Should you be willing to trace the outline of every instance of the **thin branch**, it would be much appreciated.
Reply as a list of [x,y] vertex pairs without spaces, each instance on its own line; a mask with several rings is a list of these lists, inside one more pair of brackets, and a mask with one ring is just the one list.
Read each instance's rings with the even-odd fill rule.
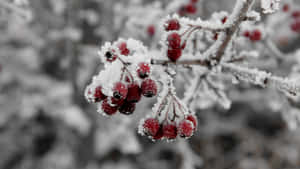
[[228,63],[222,63],[222,70],[233,75],[239,79],[245,81],[264,87],[266,87],[271,86],[276,88],[281,91],[295,96],[300,94],[300,85],[296,83],[289,79],[276,76],[275,76],[270,73],[256,69],[238,66],[239,65]]
[[176,62],[173,62],[169,60],[158,60],[152,59],[151,62],[151,64],[156,65],[167,65],[171,64],[180,65],[199,65],[207,67],[210,67],[210,62],[207,60],[180,60]]

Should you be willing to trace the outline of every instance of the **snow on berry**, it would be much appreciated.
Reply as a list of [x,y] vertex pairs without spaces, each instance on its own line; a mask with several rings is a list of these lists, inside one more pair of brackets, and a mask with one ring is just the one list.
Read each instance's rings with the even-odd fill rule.
[[194,125],[191,121],[187,120],[185,120],[181,121],[178,125],[178,135],[182,137],[187,138],[192,136],[195,129]]
[[127,46],[126,42],[123,42],[119,44],[119,49],[122,55],[128,56],[130,52],[130,51],[127,47]]
[[194,129],[196,129],[198,124],[197,119],[195,115],[189,114],[190,115],[186,115],[188,116],[185,118],[193,123]]
[[156,95],[157,93],[157,86],[155,81],[149,78],[144,80],[143,81],[141,85],[142,95],[146,97],[152,97]]
[[159,121],[155,118],[148,118],[144,120],[141,120],[139,129],[139,133],[143,135],[146,135],[154,137],[157,133],[159,130],[160,126]]
[[95,88],[94,96],[95,100],[94,98],[95,102],[98,102],[105,99],[107,96],[102,93],[102,88],[103,87],[99,86]]
[[163,127],[163,137],[169,140],[172,140],[176,138],[177,136],[177,128],[175,124],[164,124]]
[[128,90],[127,86],[123,83],[122,82],[119,82],[115,83],[113,90],[113,97],[116,99],[125,99],[127,95],[128,91]]
[[138,67],[137,72],[139,77],[143,79],[149,76],[150,72],[150,65],[148,63],[142,62],[138,64]]
[[181,47],[181,38],[179,34],[175,32],[174,32],[170,34],[169,34],[167,39],[168,45],[169,48],[174,49],[180,49]]
[[178,20],[176,19],[171,19],[167,21],[165,25],[165,29],[166,31],[170,31],[179,30],[180,28],[180,24]]
[[101,107],[102,112],[103,112],[107,115],[112,115],[116,113],[118,109],[118,107],[116,106],[111,105],[108,100],[109,99],[106,99],[102,102]]
[[171,61],[175,62],[181,57],[182,53],[182,49],[168,49],[167,52],[167,56]]

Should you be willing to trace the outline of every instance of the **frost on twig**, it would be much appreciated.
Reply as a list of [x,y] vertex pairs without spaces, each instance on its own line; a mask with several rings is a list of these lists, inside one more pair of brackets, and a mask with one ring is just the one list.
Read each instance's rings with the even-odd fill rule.
[[264,87],[271,86],[275,87],[281,91],[288,94],[296,96],[300,94],[300,85],[293,82],[292,80],[280,77],[274,76],[270,73],[256,69],[251,69],[246,67],[242,67],[234,64],[227,63],[223,63],[222,66],[224,72],[228,72],[230,73],[237,78],[241,80],[245,81]]

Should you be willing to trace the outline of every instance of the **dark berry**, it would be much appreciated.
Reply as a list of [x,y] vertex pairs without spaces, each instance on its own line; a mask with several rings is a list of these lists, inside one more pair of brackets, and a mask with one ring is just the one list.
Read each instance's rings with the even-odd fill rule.
[[149,27],[148,25],[147,32],[149,36],[154,36],[155,32],[155,29],[154,25],[150,25]]
[[185,6],[185,11],[190,14],[195,14],[197,11],[196,5],[194,3],[190,3]]
[[143,124],[143,130],[145,134],[151,136],[155,136],[159,130],[160,126],[159,121],[157,119],[153,118],[149,118],[145,120]]
[[257,29],[253,31],[252,32],[250,35],[250,40],[254,41],[258,41],[261,40],[262,36],[261,31]]
[[104,113],[108,115],[112,115],[116,113],[118,109],[118,108],[119,107],[110,105],[108,99],[105,99],[102,103],[101,107]]
[[163,136],[168,139],[175,139],[177,136],[177,129],[176,125],[172,124],[166,124],[164,125],[163,126]]
[[129,115],[133,113],[135,109],[136,105],[135,103],[125,102],[124,102],[122,106],[119,108],[119,112],[122,114]]
[[300,17],[300,11],[299,10],[297,11],[293,11],[292,13],[292,17],[295,19]]
[[127,47],[127,46],[126,42],[123,42],[118,45],[120,46],[118,46],[120,51],[122,55],[128,56],[130,52],[128,48]]
[[158,130],[156,134],[152,137],[154,140],[158,140],[162,138],[164,136],[163,133],[163,129],[162,125],[160,125]]
[[112,104],[119,107],[120,106],[122,105],[125,99],[120,99],[113,97],[109,97],[109,99],[108,99],[110,102]]
[[127,95],[128,91],[128,89],[126,85],[121,82],[116,82],[118,83],[115,83],[113,90],[113,97],[116,99],[125,99]]
[[223,16],[223,19],[221,21],[223,24],[226,23],[227,19],[226,15],[224,18]]
[[94,99],[95,97],[95,102],[98,102],[103,100],[107,98],[107,96],[102,93],[102,88],[103,87],[99,86],[95,88]]
[[218,39],[218,33],[215,33],[213,39],[216,40]]
[[170,34],[169,34],[167,39],[168,43],[168,47],[172,49],[177,49],[181,48],[181,37],[178,33],[174,32]]
[[150,72],[150,65],[146,63],[143,62],[139,64],[138,67],[137,72],[139,77],[143,79],[149,76]]
[[178,20],[176,19],[172,19],[168,20],[165,26],[165,30],[167,31],[178,30],[180,29],[180,25]]
[[282,8],[283,12],[288,12],[290,8],[288,4],[284,4]]
[[107,51],[105,54],[106,59],[108,62],[112,62],[116,60],[117,56],[118,55],[116,55],[110,51]]
[[194,126],[192,122],[188,120],[184,120],[180,122],[178,126],[178,134],[182,137],[191,137],[193,134],[194,130]]
[[244,32],[243,35],[245,37],[249,38],[251,33],[250,34],[250,30],[249,32],[248,30]]
[[139,83],[131,83],[133,84],[129,84],[128,87],[128,91],[126,101],[129,102],[134,103],[138,102],[141,98],[141,89],[138,84]]
[[168,57],[171,61],[175,62],[181,57],[182,53],[182,49],[168,49],[167,54]]
[[143,80],[143,81],[141,85],[142,95],[146,97],[152,97],[156,95],[157,93],[157,86],[154,80],[148,78],[148,79]]

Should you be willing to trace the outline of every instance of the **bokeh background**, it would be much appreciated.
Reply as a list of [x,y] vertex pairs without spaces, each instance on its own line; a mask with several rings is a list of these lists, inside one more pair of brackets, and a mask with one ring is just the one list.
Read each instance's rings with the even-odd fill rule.
[[[233,104],[231,110],[224,110],[218,107],[197,112],[199,123],[198,130],[195,136],[188,140],[179,140],[169,143],[164,141],[154,142],[137,134],[138,120],[150,111],[155,99],[146,101],[140,104],[134,115],[129,117],[121,115],[113,118],[104,117],[96,112],[97,107],[87,103],[83,95],[85,86],[90,82],[92,76],[103,68],[97,52],[102,44],[106,41],[112,41],[120,37],[134,37],[153,47],[158,43],[159,37],[149,37],[148,25],[155,24],[155,13],[161,10],[153,0],[14,0],[1,0],[0,5],[0,169],[181,169],[300,169],[300,133],[299,129],[289,130],[281,112],[272,110],[265,101],[272,99],[273,91],[251,86],[240,87],[241,94],[233,100]],[[235,1],[231,0],[208,0],[204,3],[200,2],[197,14],[191,17],[200,16],[207,19],[213,11],[231,10]],[[286,52],[291,52],[299,48],[300,40],[297,36],[292,42],[282,44],[281,49]],[[131,16],[144,19],[134,30],[128,22]],[[165,6],[171,1],[165,0],[160,0],[161,6]]]

